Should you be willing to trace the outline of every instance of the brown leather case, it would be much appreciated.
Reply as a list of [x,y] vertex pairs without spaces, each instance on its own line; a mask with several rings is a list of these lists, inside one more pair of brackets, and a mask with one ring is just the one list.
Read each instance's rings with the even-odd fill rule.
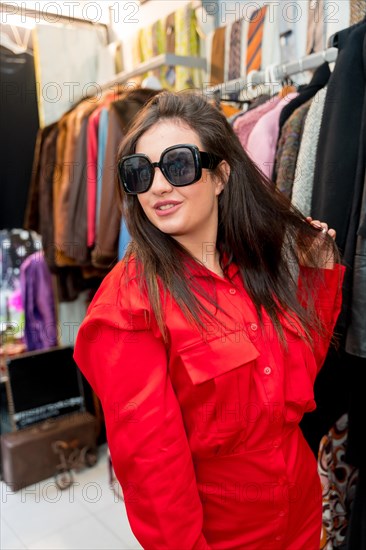
[[[63,468],[60,460],[60,456],[55,450],[55,442],[62,442],[68,450],[63,454],[66,459],[79,450],[91,449],[96,452],[96,418],[88,412],[79,412],[46,421],[17,431],[1,435],[2,470],[3,481],[15,491],[60,473]],[[65,469],[72,468],[72,464]]]

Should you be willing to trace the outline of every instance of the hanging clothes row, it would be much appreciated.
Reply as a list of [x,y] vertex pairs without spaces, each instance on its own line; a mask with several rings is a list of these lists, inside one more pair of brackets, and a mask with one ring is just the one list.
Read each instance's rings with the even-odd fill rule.
[[115,194],[116,158],[118,147],[129,124],[145,102],[157,92],[149,89],[138,89],[120,92],[108,92],[101,98],[92,98],[82,101],[57,122],[39,131],[37,141],[33,167],[33,175],[24,226],[42,234],[45,257],[52,272],[58,275],[60,301],[72,300],[84,289],[97,284],[116,261],[121,217]]
[[[242,145],[248,154],[267,177],[273,181],[278,189],[285,194],[304,215],[325,220],[337,230],[337,243],[349,268],[354,265],[358,228],[364,222],[359,218],[364,186],[365,162],[365,76],[363,71],[366,23],[362,22],[338,34],[339,56],[332,74],[328,63],[322,64],[315,72],[309,84],[282,97],[284,92],[265,99],[264,103],[234,117],[232,123]],[[353,319],[352,332],[347,340],[346,350],[355,355],[366,358],[366,331],[360,331],[356,325],[363,320],[357,308],[352,315],[352,295],[358,301],[357,296],[362,293],[351,292],[352,282],[348,279],[344,288],[345,294],[343,313],[339,325],[343,333]],[[349,94],[348,83],[352,81],[354,93]],[[359,279],[356,275],[356,285]]]
[[[250,71],[268,67],[272,64],[285,63],[325,49],[332,35],[340,29],[361,21],[366,16],[366,3],[361,1],[342,2],[335,6],[326,0],[309,0],[305,2],[292,2],[283,6],[279,3],[265,2],[236,3],[235,20],[230,19],[233,9],[222,10],[223,24],[207,35],[206,52],[208,67],[207,75],[212,86],[237,79],[245,79]],[[337,18],[330,16],[336,6]],[[300,39],[306,28],[306,40]],[[297,75],[302,84],[301,75]]]
[[[287,94],[259,97],[246,111],[232,117],[231,121],[241,143],[251,158],[280,191],[305,215],[325,221],[337,231],[336,241],[342,254],[347,269],[343,290],[343,308],[335,331],[339,341],[339,350],[331,350],[315,384],[316,411],[304,417],[301,426],[314,454],[318,455],[320,441],[320,467],[323,477],[330,480],[334,494],[343,495],[343,486],[351,487],[342,501],[342,512],[329,505],[329,489],[324,490],[324,517],[321,549],[328,550],[343,545],[347,550],[364,548],[361,523],[366,521],[363,503],[366,458],[361,436],[366,423],[366,408],[359,392],[366,384],[366,321],[365,314],[366,264],[366,192],[365,185],[366,161],[366,21],[361,22],[336,34],[333,40],[339,51],[334,71],[325,63],[316,70],[309,84]],[[348,464],[343,469],[345,477],[337,480],[327,467],[334,469],[339,462],[339,456],[329,459],[329,448],[336,449],[340,422],[344,427],[342,431],[343,459]]]

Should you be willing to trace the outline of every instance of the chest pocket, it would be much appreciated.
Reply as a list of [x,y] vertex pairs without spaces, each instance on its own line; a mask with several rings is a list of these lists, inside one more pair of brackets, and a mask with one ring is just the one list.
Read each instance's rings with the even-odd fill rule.
[[194,387],[193,391],[197,407],[205,407],[203,415],[199,415],[202,430],[216,431],[221,433],[237,431],[245,428],[248,410],[251,405],[249,396],[253,382],[253,373],[254,363],[259,354],[258,349],[239,332],[234,332],[207,342],[202,340],[182,349],[178,353],[186,371]]

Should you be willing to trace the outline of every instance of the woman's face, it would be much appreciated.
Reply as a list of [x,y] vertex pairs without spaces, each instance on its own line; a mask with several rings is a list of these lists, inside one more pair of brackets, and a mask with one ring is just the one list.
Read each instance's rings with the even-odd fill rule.
[[[214,176],[208,169],[202,169],[202,176],[200,180],[190,185],[183,187],[175,187],[167,181],[159,168],[155,168],[155,174],[152,186],[147,192],[138,195],[139,202],[150,222],[163,232],[168,234],[187,247],[200,245],[205,242],[216,243],[218,216],[218,197],[224,186],[222,180]],[[170,120],[164,120],[157,123],[141,136],[136,145],[136,153],[145,153],[152,162],[159,162],[162,151],[171,146],[181,144],[192,144],[198,146],[200,151],[205,151],[196,132],[182,122]]]

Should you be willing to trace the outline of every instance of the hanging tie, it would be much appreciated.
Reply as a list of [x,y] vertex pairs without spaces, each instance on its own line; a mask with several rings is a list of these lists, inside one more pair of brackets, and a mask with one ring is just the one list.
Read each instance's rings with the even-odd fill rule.
[[324,36],[325,32],[324,9],[324,0],[310,0],[308,8],[308,29],[307,36],[306,53],[310,54],[324,50]]
[[366,1],[364,0],[351,0],[350,13],[350,25],[354,25],[355,24],[362,21],[365,18],[366,14]]
[[250,19],[248,34],[248,36],[246,66],[246,74],[253,70],[258,70],[261,68],[262,54],[262,42],[264,26],[264,22],[267,6],[263,6],[263,7],[255,11],[252,15]]
[[229,81],[240,77],[241,55],[241,31],[242,21],[238,20],[233,23],[231,30],[230,40],[229,63],[229,68],[228,75]]
[[[175,12],[166,17],[165,21],[166,43],[166,53],[175,53]],[[165,75],[164,76],[167,83],[171,88],[175,85],[176,76],[175,67],[170,65],[165,71]]]
[[225,48],[225,37],[226,27],[218,27],[214,32],[212,43],[211,62],[211,85],[218,84],[224,82],[224,70]]
[[[158,26],[159,22],[158,21],[153,24],[151,29],[152,39],[152,50],[153,57],[157,56],[159,54],[158,45]],[[159,80],[160,76],[160,69],[156,69],[152,71],[152,74],[158,78]]]

